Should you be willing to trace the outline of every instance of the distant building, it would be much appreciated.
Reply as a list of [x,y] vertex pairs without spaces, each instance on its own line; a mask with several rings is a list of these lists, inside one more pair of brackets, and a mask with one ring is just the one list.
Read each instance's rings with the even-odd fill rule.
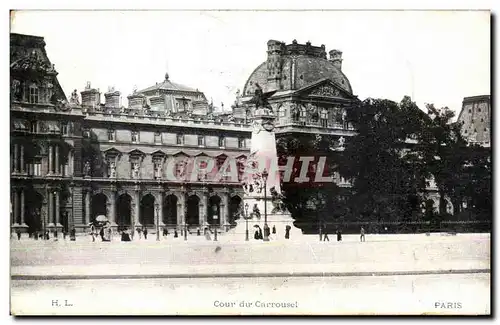
[[491,99],[490,95],[479,96],[465,97],[462,105],[462,109],[458,117],[458,121],[463,123],[462,130],[462,134],[467,141],[471,143],[475,143],[485,147],[491,147]]

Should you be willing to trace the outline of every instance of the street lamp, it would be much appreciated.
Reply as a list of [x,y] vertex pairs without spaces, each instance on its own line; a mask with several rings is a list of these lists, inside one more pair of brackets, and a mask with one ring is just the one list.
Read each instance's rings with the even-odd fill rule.
[[262,173],[262,178],[264,182],[264,229],[264,236],[263,241],[269,241],[268,234],[269,232],[269,228],[267,224],[267,185],[268,175],[269,175],[266,169],[264,169],[264,171]]
[[160,231],[159,226],[159,204],[157,203],[155,203],[156,219],[157,219],[156,222],[157,229],[156,234],[156,240],[159,241],[160,239],[160,234],[159,236]]
[[246,229],[246,231],[245,235],[246,233],[245,240],[248,241],[249,241],[249,237],[248,222],[248,210],[249,206],[247,201],[244,206],[245,212]]

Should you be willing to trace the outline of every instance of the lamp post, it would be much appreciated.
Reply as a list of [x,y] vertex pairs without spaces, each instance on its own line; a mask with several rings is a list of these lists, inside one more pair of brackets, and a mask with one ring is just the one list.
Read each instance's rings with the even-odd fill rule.
[[269,175],[266,169],[264,169],[263,173],[262,171],[262,176],[264,183],[264,236],[263,241],[269,241],[268,235],[269,229],[268,225],[267,224],[267,183],[268,175]]
[[214,224],[214,241],[217,241],[217,235],[218,229],[216,228],[218,228],[216,223],[217,223],[219,219],[218,217],[219,217],[217,212],[218,212],[217,206],[216,205],[214,206],[216,211],[215,212],[213,216],[213,218],[216,222]]
[[159,218],[159,204],[157,203],[155,203],[156,219],[156,240],[159,241],[160,239]]
[[187,241],[187,221],[188,203],[188,199],[187,188],[185,188],[185,194],[184,192],[185,198],[184,215],[184,241]]
[[248,203],[245,203],[244,207],[245,211],[246,230],[245,236],[245,240],[248,241],[249,241],[249,237],[248,222],[248,218],[249,220],[248,215]]

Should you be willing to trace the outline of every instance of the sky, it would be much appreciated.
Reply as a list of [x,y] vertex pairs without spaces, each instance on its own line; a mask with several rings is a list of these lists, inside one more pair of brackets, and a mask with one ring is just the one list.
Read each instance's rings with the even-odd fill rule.
[[490,94],[490,13],[486,11],[282,11],[18,11],[11,17],[11,32],[36,35],[45,37],[47,54],[59,73],[58,78],[68,98],[74,89],[83,90],[87,81],[104,93],[111,85],[122,92],[122,104],[127,105],[127,97],[135,87],[141,89],[162,82],[167,71],[171,81],[200,89],[218,107],[222,101],[227,110],[233,102],[237,89],[242,89],[251,72],[267,58],[267,41],[272,39],[290,43],[295,39],[300,43],[310,42],[316,46],[325,45],[327,52],[335,48],[343,52],[342,70],[350,81],[355,95],[362,99],[369,97],[391,99],[399,102],[407,94],[424,110],[425,103],[433,103],[438,107],[447,106],[459,113],[463,97]]

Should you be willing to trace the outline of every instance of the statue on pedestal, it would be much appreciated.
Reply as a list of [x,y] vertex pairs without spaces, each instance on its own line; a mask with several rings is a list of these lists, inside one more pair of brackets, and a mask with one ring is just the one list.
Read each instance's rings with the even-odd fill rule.
[[78,105],[79,103],[80,105],[79,100],[78,94],[76,89],[72,92],[70,100],[70,104],[76,104]]
[[86,161],[84,165],[84,169],[83,170],[84,176],[90,176],[91,166],[90,167],[90,162],[88,161]]

